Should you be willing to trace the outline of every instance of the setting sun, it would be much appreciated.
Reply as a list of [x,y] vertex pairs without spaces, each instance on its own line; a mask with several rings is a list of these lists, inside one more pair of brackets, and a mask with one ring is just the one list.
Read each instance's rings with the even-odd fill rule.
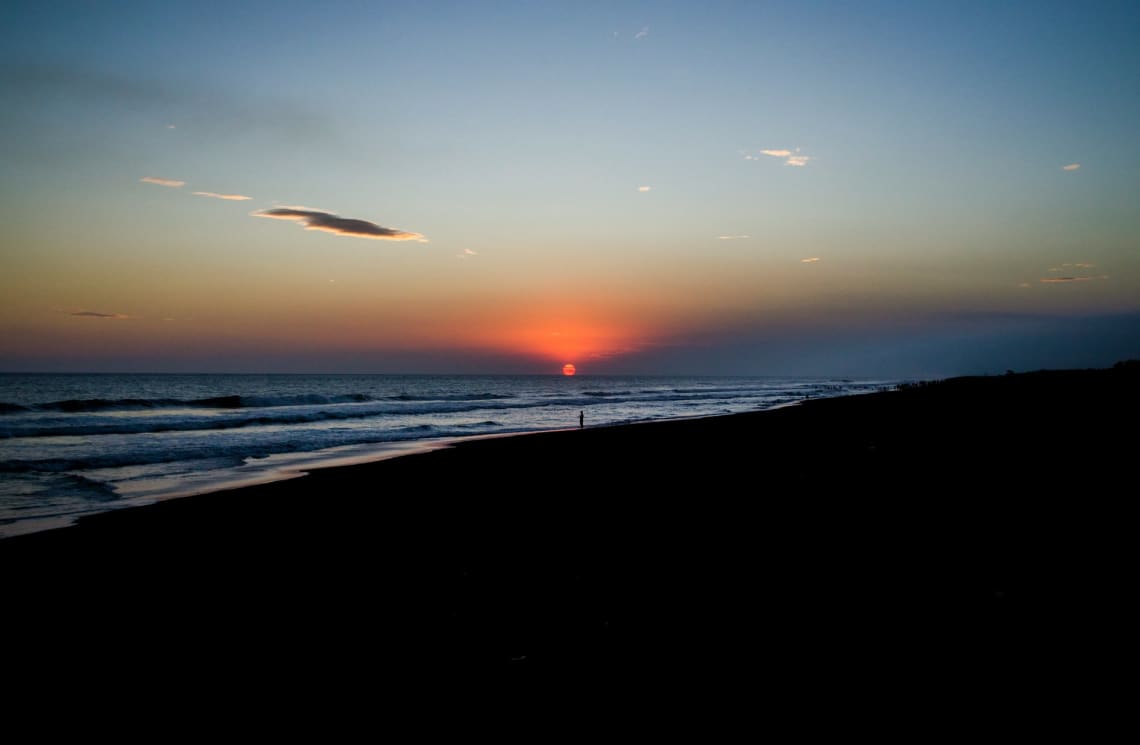
[[563,375],[568,376],[572,376],[576,374],[576,369],[575,365],[571,363],[568,363],[563,366],[562,371]]

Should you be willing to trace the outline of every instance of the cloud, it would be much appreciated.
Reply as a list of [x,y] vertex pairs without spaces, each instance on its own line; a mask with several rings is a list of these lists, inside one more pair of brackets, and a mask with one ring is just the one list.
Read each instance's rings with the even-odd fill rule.
[[210,192],[196,191],[191,193],[194,195],[224,200],[237,201],[244,201],[252,199],[251,197],[238,194],[225,194]]
[[647,192],[651,191],[653,187],[647,185],[643,185],[638,187],[638,191],[641,192]]
[[140,182],[155,184],[167,187],[178,188],[184,186],[186,182],[181,180],[165,179],[151,176],[147,176],[140,179]]
[[1067,171],[1077,171],[1082,166],[1078,163],[1072,163],[1062,167],[1062,170]]
[[816,263],[822,260],[820,257],[811,257],[807,258],[800,259],[801,263]]
[[634,35],[634,39],[637,40],[647,37],[649,34],[649,27],[644,27],[638,32]]
[[1031,284],[1027,282],[1023,282],[1016,285],[1020,288],[1027,288],[1031,287]]
[[1048,284],[1061,283],[1082,282],[1107,279],[1107,275],[1101,275],[1097,276],[1070,276],[1058,277],[1042,278],[1038,281]]
[[745,239],[750,238],[750,235],[744,234],[734,234],[732,235],[721,235],[716,238],[719,240],[732,240]]
[[472,256],[477,256],[478,252],[472,250],[467,248],[464,248],[462,253],[457,254],[457,258],[464,259],[468,258]]
[[118,313],[106,313],[84,310],[71,312],[69,315],[79,317],[83,317],[107,319],[121,320],[131,318],[127,315]]
[[[794,150],[782,149],[769,149],[761,150],[760,154],[765,156],[784,159],[786,165],[798,167],[804,167],[814,157],[801,154],[799,147]],[[758,156],[750,155],[746,155],[745,160],[761,160]]]
[[409,241],[428,242],[422,234],[384,227],[362,219],[346,218],[327,212],[296,207],[285,207],[253,212],[251,216],[297,221],[308,230],[317,230],[347,236],[378,240]]

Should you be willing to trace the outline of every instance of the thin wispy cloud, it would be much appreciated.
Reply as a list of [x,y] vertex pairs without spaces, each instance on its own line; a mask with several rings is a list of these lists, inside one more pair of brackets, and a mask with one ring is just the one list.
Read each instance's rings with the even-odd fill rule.
[[644,186],[639,186],[637,190],[640,192],[647,192],[651,191],[653,187],[646,185],[642,185]]
[[804,258],[799,261],[802,263],[816,263],[821,261],[821,257],[810,257],[808,258]]
[[167,179],[149,176],[145,176],[140,179],[140,182],[154,184],[167,187],[176,188],[184,186],[186,182],[181,180]]
[[253,199],[248,196],[237,194],[226,194],[200,191],[191,192],[194,195],[229,201],[245,201]]
[[328,212],[297,207],[287,207],[252,212],[251,216],[294,221],[299,223],[307,230],[316,230],[346,236],[379,240],[428,242],[422,234],[384,227],[362,219],[346,218]]
[[477,256],[479,252],[466,248],[464,248],[462,253],[457,254],[457,258],[466,259],[473,256]]
[[1081,165],[1078,163],[1072,163],[1062,167],[1062,170],[1067,171],[1075,171],[1080,169]]
[[[760,155],[775,158],[783,159],[786,166],[803,167],[807,165],[809,161],[814,160],[813,156],[804,155],[799,148],[793,150],[785,149],[765,149],[760,151]],[[749,154],[745,156],[745,160],[761,160],[760,156]]]
[[1107,275],[1100,275],[1098,276],[1070,276],[1041,278],[1039,281],[1046,284],[1055,284],[1094,281],[1108,279]]
[[644,27],[638,32],[634,35],[634,39],[637,40],[643,39],[649,35],[649,26]]
[[738,240],[750,238],[750,235],[744,234],[734,234],[730,235],[723,235],[717,236],[717,240]]
[[131,318],[128,315],[119,313],[107,313],[84,310],[70,312],[69,315],[79,317],[119,320]]

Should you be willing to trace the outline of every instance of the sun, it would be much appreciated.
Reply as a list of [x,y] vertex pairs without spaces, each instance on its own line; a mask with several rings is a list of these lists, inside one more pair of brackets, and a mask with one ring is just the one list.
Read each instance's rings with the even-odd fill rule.
[[563,375],[568,376],[572,376],[576,374],[576,368],[574,364],[570,363],[566,363],[562,368]]

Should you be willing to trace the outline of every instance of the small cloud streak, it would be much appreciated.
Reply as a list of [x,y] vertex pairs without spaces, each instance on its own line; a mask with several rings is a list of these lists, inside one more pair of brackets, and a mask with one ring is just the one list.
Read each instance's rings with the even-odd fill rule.
[[1062,170],[1070,172],[1075,171],[1080,169],[1081,165],[1078,163],[1072,163],[1062,167]]
[[643,186],[639,186],[638,189],[639,192],[647,192],[651,191],[653,187],[651,186],[645,185]]
[[316,230],[346,236],[380,240],[429,242],[422,234],[387,228],[365,220],[341,217],[332,213],[297,207],[286,207],[252,212],[251,216],[295,221],[300,223],[306,230]]
[[649,27],[644,27],[634,35],[634,39],[637,40],[647,37],[649,34]]
[[804,258],[799,261],[802,263],[807,263],[807,264],[820,262],[822,258],[818,257],[810,257],[808,258]]
[[464,248],[462,253],[457,254],[457,258],[461,259],[465,259],[473,256],[477,256],[479,252],[466,248]]
[[[814,158],[811,156],[803,155],[798,147],[794,150],[782,149],[769,149],[761,150],[760,154],[770,157],[784,159],[785,165],[797,167],[804,167]],[[746,155],[745,160],[761,160],[758,156],[750,155]]]
[[1107,275],[1100,275],[1098,276],[1071,276],[1059,277],[1041,278],[1040,283],[1053,284],[1079,282],[1083,282],[1108,279]]
[[118,313],[106,313],[84,310],[71,312],[69,315],[77,317],[81,317],[107,319],[119,320],[131,318],[127,315]]
[[181,180],[165,179],[151,176],[147,176],[140,179],[140,182],[154,184],[166,187],[177,188],[184,186],[186,182]]
[[721,235],[716,238],[719,240],[735,240],[746,239],[750,238],[750,235],[744,234],[734,234],[732,235]]
[[238,194],[225,194],[210,192],[196,191],[191,193],[194,195],[230,201],[244,201],[251,200],[251,197]]

